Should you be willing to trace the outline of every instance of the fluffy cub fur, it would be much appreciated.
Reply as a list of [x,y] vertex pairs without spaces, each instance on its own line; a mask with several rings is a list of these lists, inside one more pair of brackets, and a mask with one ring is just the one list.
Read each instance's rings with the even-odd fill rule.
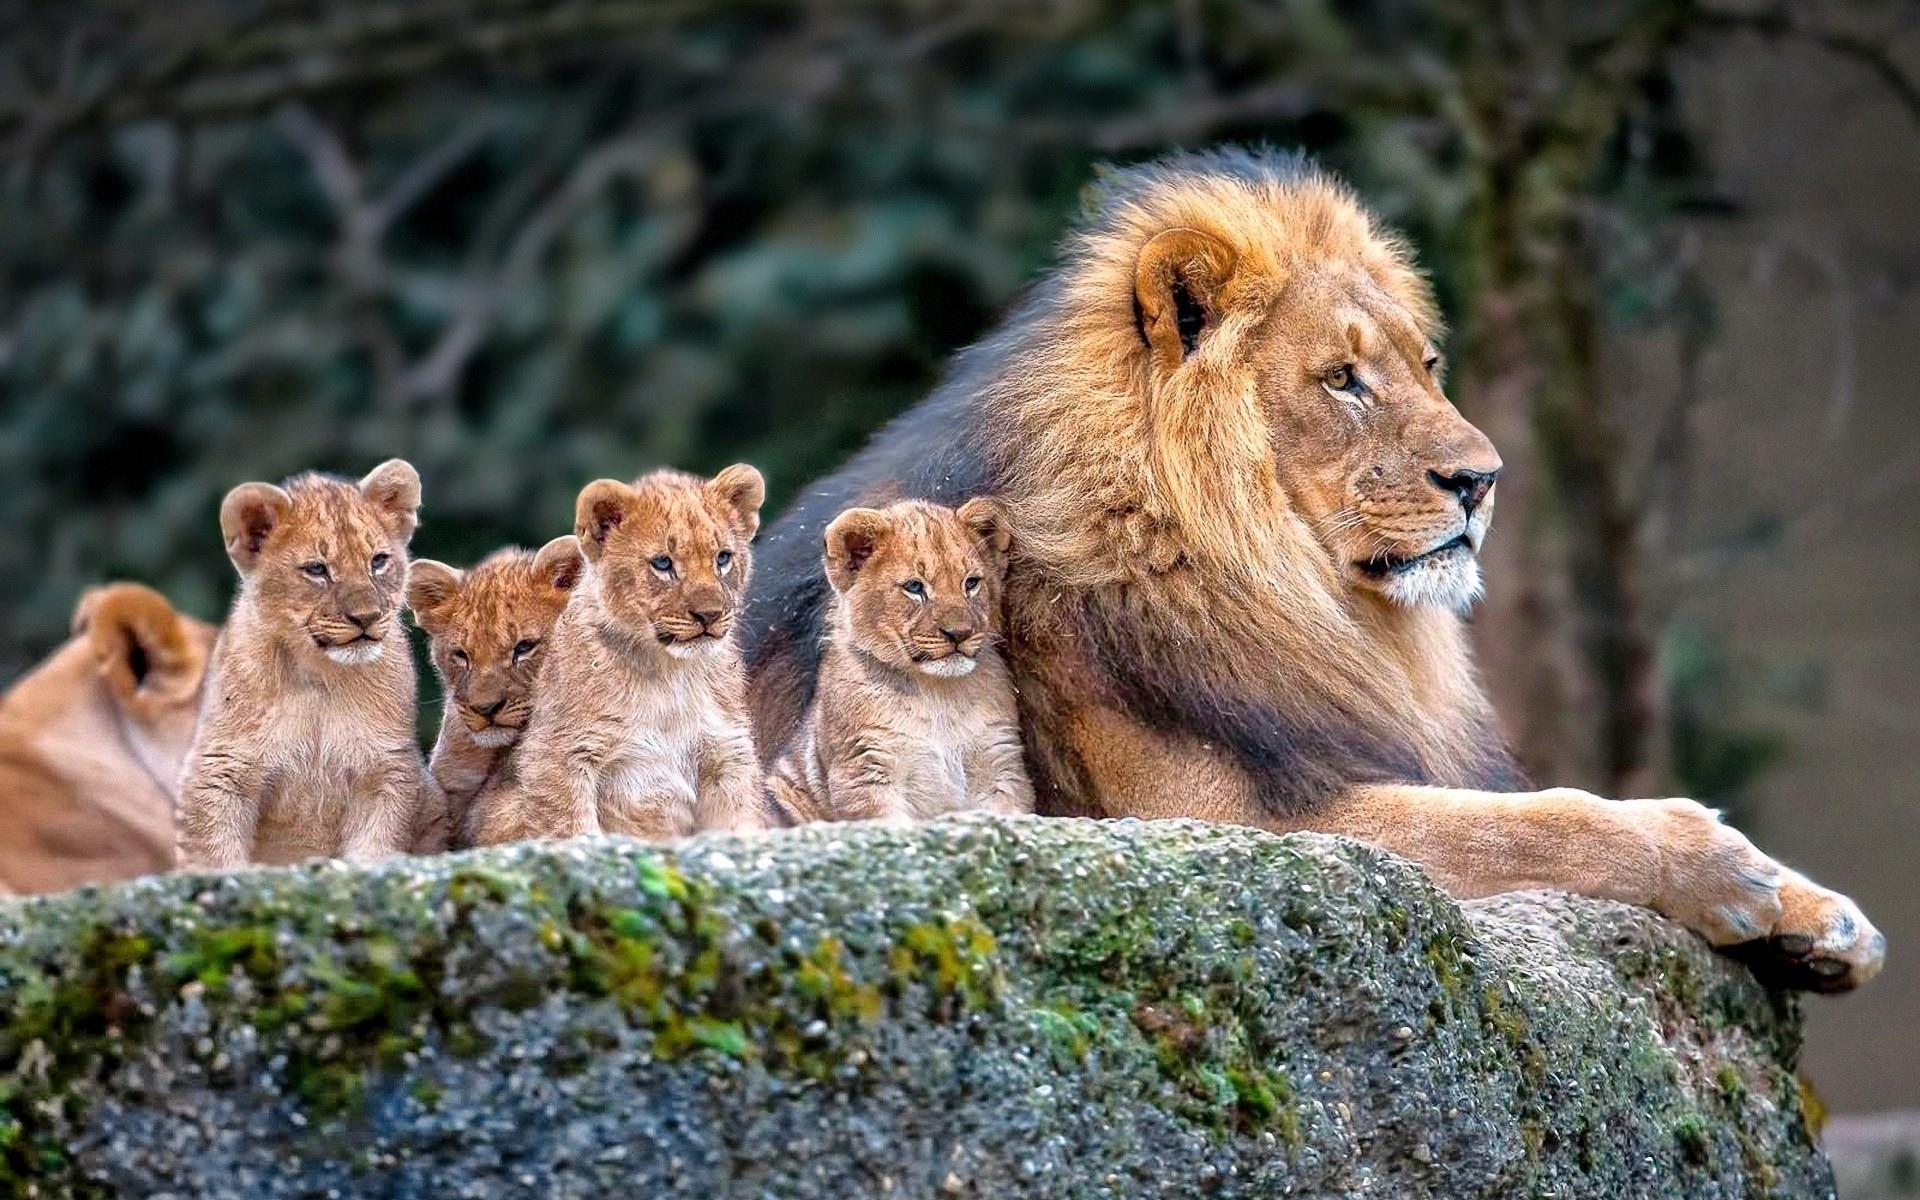
[[993,501],[977,497],[955,509],[909,500],[881,510],[854,508],[840,514],[825,530],[825,569],[833,591],[815,700],[788,751],[776,765],[770,782],[776,803],[789,819],[926,818],[962,810],[1032,813],[1034,798],[1025,768],[1014,690],[999,651],[1000,601],[1010,539],[1003,516]]
[[421,798],[423,769],[414,737],[415,683],[411,654],[398,615],[408,576],[407,546],[417,521],[421,484],[410,464],[391,459],[357,483],[319,474],[300,475],[281,486],[252,482],[230,491],[221,508],[221,531],[242,583],[214,652],[201,717],[180,785],[180,866],[201,869],[296,861],[315,856],[373,859],[409,849]]
[[745,708],[743,664],[732,631],[749,572],[749,543],[757,529],[765,485],[755,468],[737,464],[709,481],[674,471],[655,471],[630,485],[606,479],[589,485],[578,497],[575,528],[586,560],[586,571],[550,635],[528,729],[512,754],[509,778],[484,790],[476,806],[478,841],[483,845],[528,838],[613,833],[663,840],[709,828],[749,828],[761,824],[762,783]]
[[164,870],[173,865],[173,789],[194,728],[202,680],[215,635],[214,627],[176,611],[159,593],[138,584],[124,583],[88,590],[73,613],[73,638],[0,696],[0,894],[54,891]]
[[[445,691],[443,719],[428,769],[447,800],[447,842],[456,846],[470,845],[469,802],[502,768],[531,716],[534,680],[547,655],[545,644],[585,567],[579,539],[567,534],[548,543],[536,553],[515,547],[501,550],[464,572],[433,560],[415,560],[410,571],[407,603],[429,638],[431,658]],[[430,831],[422,840],[429,844],[442,838]]]

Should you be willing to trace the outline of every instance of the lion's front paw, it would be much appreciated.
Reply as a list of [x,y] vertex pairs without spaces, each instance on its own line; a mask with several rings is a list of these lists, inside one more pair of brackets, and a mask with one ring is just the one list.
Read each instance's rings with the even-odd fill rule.
[[1662,866],[1659,888],[1650,906],[1702,935],[1715,947],[1750,942],[1778,926],[1782,913],[1783,868],[1756,848],[1743,834],[1721,822],[1717,812],[1689,799],[1633,800],[1641,826],[1659,849]]
[[1732,952],[1751,967],[1761,980],[1771,986],[1831,993],[1851,990],[1876,975],[1884,963],[1886,940],[1849,898],[1815,885],[1795,872],[1787,871],[1781,888],[1782,914],[1767,936],[1736,946]]

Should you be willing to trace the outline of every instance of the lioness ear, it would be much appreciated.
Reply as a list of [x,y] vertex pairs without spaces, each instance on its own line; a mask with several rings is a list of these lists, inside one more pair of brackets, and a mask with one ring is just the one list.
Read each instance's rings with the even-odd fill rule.
[[830,523],[825,532],[825,564],[829,579],[836,592],[843,592],[851,587],[857,574],[878,550],[891,530],[891,521],[885,513],[873,509],[855,508],[843,511]]
[[738,525],[746,538],[751,539],[758,530],[760,519],[759,511],[765,499],[765,485],[761,473],[751,465],[735,464],[719,472],[707,485],[709,492],[737,514]]
[[1160,364],[1167,370],[1177,368],[1196,347],[1201,333],[1217,322],[1221,290],[1233,273],[1238,256],[1219,238],[1191,228],[1175,228],[1158,233],[1142,248],[1136,268],[1135,285],[1141,332]]
[[581,541],[575,535],[564,535],[548,542],[535,554],[534,569],[556,591],[569,592],[576,586],[584,570],[584,558]]
[[291,496],[279,487],[264,483],[247,483],[235,488],[224,497],[220,512],[222,534],[230,558],[242,575],[250,574],[257,565],[265,545],[272,533],[284,519],[292,504]]
[[629,486],[616,480],[602,479],[587,485],[577,497],[575,533],[587,561],[597,562],[605,548],[606,541],[625,519],[634,492]]
[[387,461],[374,468],[359,483],[360,493],[382,510],[387,528],[404,542],[410,539],[416,527],[421,499],[421,483],[417,472],[408,462],[396,458]]
[[444,624],[443,617],[446,607],[457,598],[464,577],[461,571],[438,561],[422,559],[411,563],[407,588],[407,603],[419,625],[430,633],[437,632]]
[[183,697],[197,687],[200,664],[195,658],[181,616],[161,594],[140,584],[121,583],[87,590],[73,614],[73,633],[86,636],[103,676],[116,700],[124,707],[146,698]]
[[1010,548],[1012,536],[1007,524],[1005,513],[997,501],[987,497],[975,497],[962,504],[956,512],[959,518],[990,551],[996,559],[1003,559]]

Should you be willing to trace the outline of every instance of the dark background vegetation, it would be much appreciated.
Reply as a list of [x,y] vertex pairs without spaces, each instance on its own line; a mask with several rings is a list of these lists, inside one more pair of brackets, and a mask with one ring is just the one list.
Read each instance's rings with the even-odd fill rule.
[[1920,914],[1909,857],[1920,845],[1920,690],[1912,681],[1920,528],[1906,499],[1920,476],[1915,374],[1901,364],[1920,329],[1920,9],[1901,0],[1497,0],[859,2],[719,3],[667,0],[99,0],[0,6],[0,679],[58,643],[78,589],[105,578],[141,578],[212,618],[232,587],[214,516],[228,486],[317,466],[356,474],[391,454],[411,458],[427,485],[418,552],[456,562],[565,532],[580,483],[668,462],[703,472],[745,458],[768,473],[774,510],[917,397],[1045,264],[1098,166],[1226,140],[1304,147],[1417,243],[1452,323],[1450,391],[1507,457],[1489,598],[1477,620],[1484,666],[1522,755],[1540,778],[1622,793],[1685,792],[1724,805],[1765,844],[1858,896],[1894,940],[1890,974],[1863,996],[1818,1008],[1809,1066],[1840,1107],[1920,1105]]

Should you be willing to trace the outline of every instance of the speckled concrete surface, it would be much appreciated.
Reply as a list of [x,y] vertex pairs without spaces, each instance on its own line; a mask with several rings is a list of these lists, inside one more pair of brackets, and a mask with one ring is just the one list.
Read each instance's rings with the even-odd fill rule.
[[670,851],[619,841],[499,850],[357,870],[333,866],[156,881],[0,906],[0,1179],[14,1194],[198,1197],[1145,1197],[1215,1196],[1682,1197],[1832,1196],[1830,1176],[1805,1127],[1793,1074],[1799,1010],[1680,930],[1641,910],[1538,893],[1457,906],[1401,860],[1337,839],[1167,823],[974,819],[911,828],[820,827],[754,839],[702,839]]

